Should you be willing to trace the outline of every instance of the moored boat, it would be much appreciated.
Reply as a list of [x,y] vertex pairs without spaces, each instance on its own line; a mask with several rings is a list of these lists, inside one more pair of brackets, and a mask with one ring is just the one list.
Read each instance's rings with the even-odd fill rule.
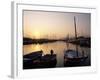
[[[85,60],[89,57],[87,55],[83,55],[85,54],[83,50],[81,54],[78,50],[78,46],[76,44],[76,50],[69,49],[64,51],[64,66],[80,66],[83,62],[84,64]],[[75,41],[77,41],[77,32],[76,23],[76,19],[74,15],[74,20],[75,34]]]
[[57,54],[47,54],[42,57],[42,62],[45,67],[55,67],[57,62],[56,55]]
[[29,53],[23,56],[23,58],[27,58],[36,59],[41,57],[43,53],[43,51],[41,50],[39,51],[37,51]]
[[89,57],[87,56],[86,54],[85,56],[83,51],[82,55],[78,55],[80,54],[82,54],[77,51],[73,50],[68,50],[64,52],[64,66],[76,66],[80,65],[81,62],[81,64],[85,62],[85,60]]
[[53,51],[51,51],[51,54],[49,54],[43,55],[43,51],[42,50],[40,51],[33,52],[29,54],[23,56],[23,68],[26,69],[39,68],[49,68],[47,67],[51,68],[49,67],[55,67],[57,62],[56,58],[56,54],[53,54]]
[[35,67],[39,66],[37,65],[40,64],[41,56],[42,58],[43,51],[41,50],[42,51],[38,51],[32,52],[23,56],[23,68],[25,69],[29,69]]

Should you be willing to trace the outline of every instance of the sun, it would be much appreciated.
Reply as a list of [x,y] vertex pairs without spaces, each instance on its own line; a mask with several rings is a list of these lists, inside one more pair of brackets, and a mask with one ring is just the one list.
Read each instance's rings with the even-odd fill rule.
[[37,39],[41,38],[40,37],[40,33],[36,31],[35,33],[34,31],[34,37]]

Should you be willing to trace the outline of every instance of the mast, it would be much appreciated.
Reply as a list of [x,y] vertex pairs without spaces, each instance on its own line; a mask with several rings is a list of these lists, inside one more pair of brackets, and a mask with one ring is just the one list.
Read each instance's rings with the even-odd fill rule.
[[76,24],[76,19],[74,15],[74,20],[75,32],[75,38],[77,41],[77,35]]
[[[77,32],[76,23],[76,19],[74,15],[74,20],[75,32],[75,41],[77,44]],[[76,49],[77,53],[76,55],[78,58],[78,46],[76,44]]]
[[69,49],[69,33],[67,36],[67,49]]

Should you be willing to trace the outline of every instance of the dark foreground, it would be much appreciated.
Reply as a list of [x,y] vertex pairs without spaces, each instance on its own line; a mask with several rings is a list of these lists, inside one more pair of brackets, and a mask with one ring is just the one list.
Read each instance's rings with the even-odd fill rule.
[[[51,68],[56,67],[57,61],[56,53],[55,55],[51,50],[51,54],[49,54],[43,55],[43,51],[42,50],[40,51],[33,52],[29,54],[23,56],[23,69],[29,69],[44,68]],[[83,54],[83,57],[75,57],[71,58],[66,55],[65,54],[69,54],[67,53],[64,54],[64,63],[64,67],[68,67],[83,66],[90,66],[91,65],[89,61],[88,63],[87,60],[88,56],[85,57]]]

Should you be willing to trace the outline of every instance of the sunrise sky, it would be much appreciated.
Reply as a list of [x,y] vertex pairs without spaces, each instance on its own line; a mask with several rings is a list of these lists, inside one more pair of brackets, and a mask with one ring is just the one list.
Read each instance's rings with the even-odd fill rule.
[[73,37],[75,33],[74,32],[74,16],[76,17],[76,21],[77,29],[78,36],[90,36],[90,29],[91,31],[90,26],[91,26],[90,23],[91,25],[90,21],[91,15],[88,13],[71,13],[67,12],[69,13],[65,12],[67,13],[63,12],[54,12],[38,11],[30,11],[27,10],[23,11],[23,31],[24,37],[35,38],[48,38],[52,39],[52,38],[54,39],[63,38],[67,36],[69,34],[70,37]]

